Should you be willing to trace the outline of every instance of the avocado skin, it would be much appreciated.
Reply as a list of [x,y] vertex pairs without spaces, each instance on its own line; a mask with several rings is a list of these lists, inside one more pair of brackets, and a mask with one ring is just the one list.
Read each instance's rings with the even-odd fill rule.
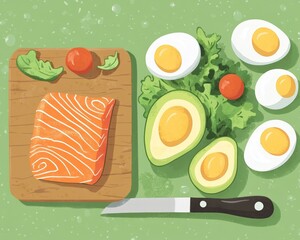
[[[149,112],[146,122],[145,126],[144,141],[145,146],[146,154],[150,162],[154,165],[158,166],[162,166],[167,164],[175,160],[191,150],[200,142],[204,134],[206,125],[206,117],[204,108],[200,100],[192,93],[188,91],[182,90],[175,90],[169,92],[160,98],[154,103]],[[154,131],[153,126],[157,115],[164,104],[171,100],[175,100],[176,99],[183,100],[187,101],[195,106],[199,115],[201,122],[201,127],[199,132],[196,138],[192,140],[188,147],[182,151],[171,156],[167,158],[162,159],[158,159],[154,157],[151,151],[150,144],[152,133]]]
[[[229,187],[233,181],[236,175],[237,169],[237,145],[235,141],[231,138],[229,137],[220,137],[212,142],[207,146],[203,149],[198,152],[193,158],[189,168],[189,175],[192,182],[197,188],[203,192],[208,193],[217,193],[222,191]],[[216,185],[214,186],[207,187],[201,182],[199,182],[195,174],[195,172],[201,173],[200,169],[199,168],[196,172],[196,167],[199,161],[203,161],[202,156],[205,154],[217,144],[219,144],[222,142],[227,142],[231,144],[232,145],[234,150],[233,154],[233,158],[227,160],[231,161],[232,166],[230,175],[229,175],[227,179],[223,179],[221,178],[223,182],[216,182],[220,180],[215,180]],[[229,162],[227,171],[229,170]],[[222,152],[224,151],[220,151],[218,152]]]

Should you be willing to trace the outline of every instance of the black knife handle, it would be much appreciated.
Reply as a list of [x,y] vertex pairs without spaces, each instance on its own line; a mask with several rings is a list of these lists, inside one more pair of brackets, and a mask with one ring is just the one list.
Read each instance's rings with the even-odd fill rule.
[[190,203],[190,212],[196,213],[203,212],[209,212],[224,213],[243,217],[254,218],[265,218],[269,217],[273,214],[274,208],[272,201],[268,198],[263,196],[250,196],[246,197],[234,198],[227,199],[205,198],[191,198]]

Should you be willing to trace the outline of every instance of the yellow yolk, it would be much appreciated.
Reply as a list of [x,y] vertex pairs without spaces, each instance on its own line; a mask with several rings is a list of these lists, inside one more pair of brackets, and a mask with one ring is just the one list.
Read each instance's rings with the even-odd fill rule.
[[282,129],[274,127],[270,127],[272,128],[265,129],[260,138],[260,142],[263,148],[269,153],[273,155],[278,156],[282,155],[288,151],[290,145],[290,141],[288,135]]
[[206,180],[211,181],[216,180],[220,178],[226,173],[228,166],[228,156],[223,153],[219,152],[215,152],[206,156],[201,166],[201,171],[202,175]]
[[156,51],[154,56],[155,62],[159,68],[165,72],[171,73],[176,71],[180,68],[182,61],[180,53],[177,49],[172,46],[168,45],[163,45],[159,47],[158,47]]
[[185,140],[189,135],[191,131],[192,127],[192,118],[189,112],[186,108],[179,106],[175,106],[166,110],[162,116],[159,123],[159,135],[162,142],[166,145],[170,147],[175,146],[179,144]]
[[263,56],[271,56],[275,53],[276,53],[279,48],[280,43],[277,35],[275,32],[268,28],[262,27],[263,28],[258,28],[254,33],[252,37],[252,44],[256,52]]
[[294,80],[291,76],[287,75],[283,75],[279,77],[276,83],[276,89],[279,94],[283,97],[288,98],[294,95],[296,88],[296,86]]

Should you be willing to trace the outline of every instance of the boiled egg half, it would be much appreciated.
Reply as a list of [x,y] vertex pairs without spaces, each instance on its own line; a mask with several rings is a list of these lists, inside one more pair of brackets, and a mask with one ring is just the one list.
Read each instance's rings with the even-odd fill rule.
[[255,87],[255,93],[257,101],[263,106],[267,108],[275,110],[277,109],[281,109],[287,106],[293,102],[296,97],[298,93],[298,81],[295,75],[290,72],[286,70],[280,69],[274,69],[268,71],[261,76],[258,80]]
[[253,132],[248,141],[244,153],[244,160],[248,167],[256,171],[264,172],[273,170],[283,165],[290,158],[294,151],[296,146],[296,135],[295,131],[291,125],[286,122],[279,120],[270,120],[262,124]]
[[249,64],[256,65],[265,65],[270,64],[276,62],[280,60],[286,56],[290,49],[290,41],[286,34],[276,26],[269,22],[262,20],[255,19],[251,19],[243,22],[238,25],[234,30],[232,34],[231,41],[232,46],[233,50],[238,57],[243,61]]
[[177,33],[172,33],[162,36],[154,41],[150,46],[146,54],[146,65],[148,69],[153,75],[162,79],[169,80],[173,80],[185,77],[187,75],[193,71],[198,65],[200,61],[201,53],[199,44],[195,38],[188,34],[180,32],[175,32]]

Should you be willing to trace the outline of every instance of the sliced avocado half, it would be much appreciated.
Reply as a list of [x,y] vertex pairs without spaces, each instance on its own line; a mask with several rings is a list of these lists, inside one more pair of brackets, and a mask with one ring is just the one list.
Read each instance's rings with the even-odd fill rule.
[[169,163],[183,155],[195,147],[201,140],[205,131],[206,121],[205,111],[201,102],[195,95],[187,91],[181,90],[176,90],[168,93],[163,96],[156,101],[150,110],[146,121],[145,132],[145,147],[148,158],[154,165],[161,166]]
[[216,193],[225,190],[233,181],[235,177],[237,169],[237,146],[236,142],[232,139],[228,137],[222,137],[215,140],[203,149],[196,154],[191,163],[189,169],[189,174],[192,181],[195,186],[200,190],[207,193]]

